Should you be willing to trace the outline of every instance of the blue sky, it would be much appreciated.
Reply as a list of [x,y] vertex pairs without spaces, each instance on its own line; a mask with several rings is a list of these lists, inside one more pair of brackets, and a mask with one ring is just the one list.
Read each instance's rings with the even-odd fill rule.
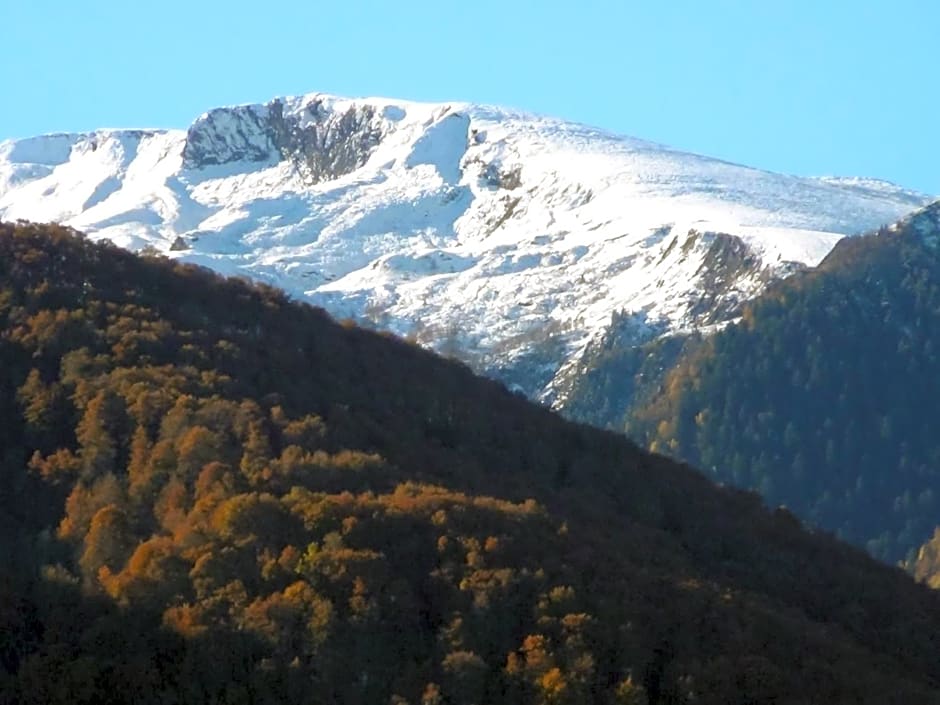
[[790,173],[876,176],[940,195],[940,149],[937,30],[940,25],[940,2],[929,0],[771,0],[517,1],[331,0],[315,2],[104,1],[0,0],[0,24],[6,29],[0,75],[4,109],[0,111],[0,138],[110,126],[184,127],[203,110],[225,104],[265,101],[276,95],[321,91],[353,96],[380,95],[420,100],[463,100],[501,104],[575,120],[737,162]]

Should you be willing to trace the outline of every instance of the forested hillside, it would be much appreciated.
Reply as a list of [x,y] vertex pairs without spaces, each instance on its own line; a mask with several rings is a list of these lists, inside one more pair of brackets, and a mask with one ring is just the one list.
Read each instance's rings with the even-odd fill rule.
[[420,705],[524,703],[940,703],[940,595],[830,537],[806,533],[788,511],[767,512],[754,494],[717,488],[689,468],[641,451],[620,436],[569,423],[454,364],[395,339],[335,323],[318,309],[292,303],[279,291],[87,242],[62,227],[0,225],[0,548],[6,558],[0,580],[0,701],[12,703],[387,703]]
[[758,490],[771,505],[783,504],[807,521],[825,528],[891,562],[911,558],[940,522],[940,440],[935,423],[940,414],[940,255],[937,250],[940,205],[935,205],[902,225],[870,236],[843,240],[820,267],[780,283],[744,309],[742,320],[705,340],[689,342],[650,397],[640,399],[627,415],[625,427],[650,447],[702,467],[722,482]]

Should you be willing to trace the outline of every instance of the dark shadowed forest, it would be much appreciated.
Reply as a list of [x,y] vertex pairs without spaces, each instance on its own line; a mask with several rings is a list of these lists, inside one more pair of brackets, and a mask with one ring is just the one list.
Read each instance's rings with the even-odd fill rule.
[[[747,703],[940,703],[940,595],[823,533],[809,533],[787,510],[767,511],[754,493],[717,487],[689,467],[642,451],[619,435],[572,424],[445,360],[397,339],[340,324],[276,290],[155,257],[138,257],[56,226],[0,225],[0,556],[0,703],[385,703],[396,705]],[[708,462],[736,467],[717,451]]]
[[635,348],[617,347],[599,352],[576,389],[571,415],[625,431],[641,444],[699,467],[718,481],[759,492],[771,506],[784,505],[809,524],[826,529],[888,562],[910,561],[940,523],[940,437],[934,423],[940,411],[940,254],[930,233],[940,228],[940,206],[932,206],[910,221],[872,235],[843,239],[819,267],[775,283],[743,309],[740,321],[713,335],[665,339]]

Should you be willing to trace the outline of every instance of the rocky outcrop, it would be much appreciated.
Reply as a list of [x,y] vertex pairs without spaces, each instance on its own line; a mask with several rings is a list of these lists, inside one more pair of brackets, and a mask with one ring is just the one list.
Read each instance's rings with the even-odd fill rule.
[[700,245],[707,248],[696,275],[698,280],[698,297],[690,304],[689,313],[697,326],[710,325],[730,320],[740,314],[741,306],[769,281],[786,277],[806,267],[800,262],[779,262],[770,266],[739,237],[724,233],[698,233],[691,231],[687,242],[701,239]]
[[315,184],[351,173],[365,164],[372,152],[379,144],[384,134],[382,118],[371,105],[354,106],[342,111],[335,111],[323,101],[314,100],[297,113],[285,113],[285,105],[276,99],[270,105],[270,122],[276,146],[282,158],[291,160],[307,184]]
[[363,166],[386,132],[383,117],[370,105],[360,105],[337,111],[325,101],[315,99],[301,106],[291,106],[280,100],[275,100],[263,106],[242,106],[213,110],[201,116],[188,130],[183,155],[186,166],[193,168],[236,162],[256,162],[288,160],[295,166],[305,182],[312,185],[350,173]]
[[209,111],[198,118],[188,130],[183,152],[184,164],[189,168],[198,168],[235,162],[248,162],[255,163],[276,159],[278,155],[271,126],[269,106],[253,105],[221,108]]

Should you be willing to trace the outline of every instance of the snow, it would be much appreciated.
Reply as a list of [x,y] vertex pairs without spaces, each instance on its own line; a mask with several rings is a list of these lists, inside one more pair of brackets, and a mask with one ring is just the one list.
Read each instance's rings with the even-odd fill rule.
[[[718,232],[738,236],[761,265],[723,283],[721,297],[749,298],[759,292],[769,276],[786,274],[794,263],[818,264],[840,238],[892,222],[928,202],[927,197],[875,179],[795,177],[758,170],[563,121],[490,106],[415,103],[381,98],[351,99],[311,93],[259,105],[217,109],[200,116],[188,130],[104,130],[87,134],[46,136],[0,143],[0,218],[61,222],[134,250],[148,246],[228,274],[244,274],[281,287],[300,298],[441,347],[457,333],[466,356],[480,368],[524,355],[553,339],[563,343],[544,380],[523,385],[528,393],[549,398],[582,349],[609,325],[613,311],[633,312],[653,330],[666,332],[724,324],[700,311],[712,244]],[[313,145],[337,159],[337,174],[317,180],[304,159]],[[192,246],[187,251],[168,251],[179,235]],[[277,133],[276,118],[290,128]]]

